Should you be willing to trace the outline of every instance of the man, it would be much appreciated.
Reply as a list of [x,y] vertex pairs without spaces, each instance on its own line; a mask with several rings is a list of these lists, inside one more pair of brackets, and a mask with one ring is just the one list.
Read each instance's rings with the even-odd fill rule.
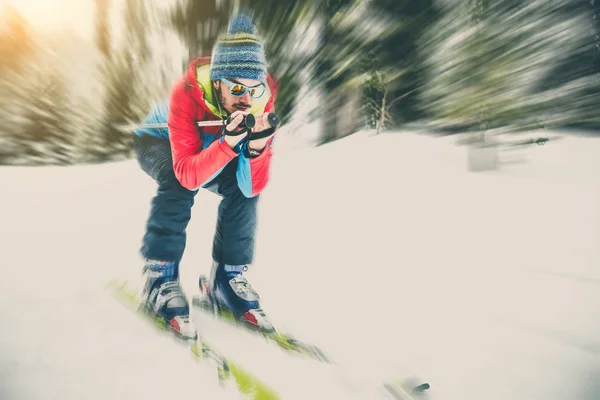
[[[267,114],[274,111],[276,84],[267,72],[263,46],[248,15],[238,14],[230,23],[227,33],[221,36],[215,46],[212,59],[200,58],[190,63],[187,72],[173,87],[168,104],[157,107],[144,123],[164,122],[166,114],[168,129],[137,129],[134,144],[140,167],[158,183],[158,189],[152,203],[140,252],[145,259],[144,269],[147,279],[144,290],[144,299],[149,309],[167,321],[174,332],[184,337],[197,337],[189,316],[189,305],[179,283],[179,266],[186,244],[186,232],[195,196],[201,187],[222,197],[219,207],[212,253],[213,261],[210,286],[212,296],[219,306],[229,309],[239,318],[252,318],[253,311],[260,308],[258,295],[252,288],[242,274],[253,261],[255,238],[257,204],[260,194],[267,184],[272,153],[271,147],[275,131],[267,122]],[[222,121],[229,117],[234,119],[224,127],[198,127],[197,121]],[[256,125],[250,132],[239,125],[247,114],[256,115]],[[263,137],[253,141],[253,135]]]

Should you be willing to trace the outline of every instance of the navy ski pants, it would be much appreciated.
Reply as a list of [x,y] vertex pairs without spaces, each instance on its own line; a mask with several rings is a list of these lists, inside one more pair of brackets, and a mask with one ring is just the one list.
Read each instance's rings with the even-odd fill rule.
[[[173,261],[181,261],[186,245],[186,229],[191,217],[191,210],[198,190],[188,190],[181,185],[174,174],[170,144],[169,140],[146,135],[134,135],[134,147],[139,165],[157,184],[157,192],[151,201],[151,207],[140,252],[144,258]],[[246,265],[252,263],[254,255],[257,204],[259,196],[248,198],[244,196],[237,185],[236,172],[238,159],[234,158],[219,175],[204,188],[220,196],[221,200],[218,209],[217,223],[214,237],[212,255],[214,261],[234,265]]]

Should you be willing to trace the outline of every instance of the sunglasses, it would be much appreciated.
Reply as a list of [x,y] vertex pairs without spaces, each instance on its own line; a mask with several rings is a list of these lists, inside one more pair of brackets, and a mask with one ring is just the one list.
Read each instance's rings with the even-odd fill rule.
[[235,83],[228,80],[222,77],[221,80],[230,87],[230,93],[232,96],[239,97],[243,96],[247,92],[249,92],[251,97],[256,99],[262,97],[266,90],[265,84],[260,84],[256,86],[250,87],[239,83]]

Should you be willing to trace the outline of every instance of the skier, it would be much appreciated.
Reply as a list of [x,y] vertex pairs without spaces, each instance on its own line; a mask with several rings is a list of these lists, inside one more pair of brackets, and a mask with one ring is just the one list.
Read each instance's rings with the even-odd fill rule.
[[[196,332],[189,315],[189,304],[179,283],[179,266],[186,244],[186,231],[195,197],[201,187],[221,196],[213,244],[210,289],[213,300],[239,318],[259,326],[262,322],[256,312],[260,309],[259,296],[243,275],[253,261],[258,199],[268,181],[275,129],[268,124],[267,115],[274,110],[277,85],[267,71],[263,45],[249,14],[241,13],[233,17],[226,33],[220,36],[213,50],[212,58],[200,57],[190,63],[186,73],[174,85],[167,103],[157,106],[145,120],[145,124],[167,122],[168,129],[137,129],[134,138],[134,146],[140,167],[157,182],[158,189],[153,199],[140,252],[144,259],[143,272],[146,280],[143,292],[144,302],[148,309],[168,322],[171,329],[180,336],[195,338]],[[222,121],[229,117],[233,120],[225,126],[199,127],[197,121]],[[241,122],[248,113],[256,116],[256,124],[250,132]],[[250,136],[259,132],[262,138],[255,140]]]

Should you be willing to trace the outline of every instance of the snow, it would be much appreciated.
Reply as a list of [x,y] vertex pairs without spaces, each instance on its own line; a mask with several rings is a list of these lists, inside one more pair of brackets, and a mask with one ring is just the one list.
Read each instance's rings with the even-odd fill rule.
[[[274,158],[271,182],[260,203],[256,259],[249,276],[273,322],[307,340],[317,342],[349,371],[369,377],[401,371],[431,382],[431,399],[582,399],[599,397],[600,307],[599,283],[600,191],[599,139],[566,133],[561,140],[525,150],[526,163],[504,165],[498,172],[468,173],[466,148],[454,145],[456,138],[399,132],[377,135],[367,131],[318,148],[294,148],[283,143]],[[237,393],[219,388],[214,370],[196,362],[174,340],[151,329],[108,295],[103,286],[112,278],[138,278],[140,269],[139,247],[155,185],[132,161],[74,167],[0,167],[2,267],[0,314],[4,321],[0,335],[0,399],[131,399],[201,397],[218,399],[241,398]],[[342,388],[326,387],[327,367],[293,360],[258,343],[244,345],[246,337],[207,323],[212,340],[253,371],[259,372],[288,398],[354,398]],[[199,274],[208,273],[218,197],[200,191],[188,231],[188,243],[181,274],[187,292],[192,294]]]

